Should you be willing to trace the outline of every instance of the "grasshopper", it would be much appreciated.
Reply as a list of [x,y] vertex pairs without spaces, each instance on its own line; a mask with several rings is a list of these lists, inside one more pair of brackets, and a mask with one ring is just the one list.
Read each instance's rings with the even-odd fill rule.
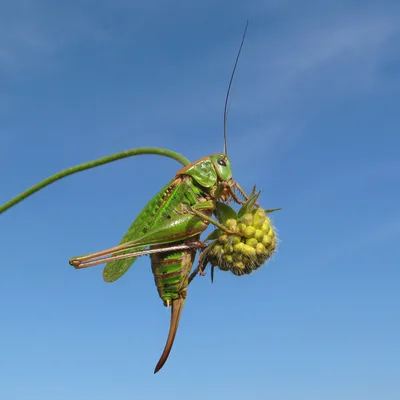
[[[161,358],[155,369],[155,373],[163,366],[171,350],[186,296],[189,275],[197,249],[204,246],[199,237],[210,223],[228,233],[233,233],[212,216],[219,201],[228,202],[233,200],[240,204],[244,203],[236,196],[236,188],[247,199],[248,197],[239,184],[232,179],[232,167],[226,154],[215,154],[194,162],[178,171],[175,176],[145,207],[132,224],[118,246],[84,256],[72,258],[69,263],[76,268],[83,268],[106,262],[102,277],[107,282],[112,282],[120,278],[130,267],[139,255],[150,254],[153,271],[159,294],[166,307],[171,306],[171,318],[169,335]],[[150,251],[144,251],[149,245]]]
[[135,149],[77,166],[53,175],[0,207],[0,214],[40,189],[66,176],[125,157],[141,154],[156,154],[171,157],[182,163],[184,167],[178,170],[174,178],[153,197],[136,218],[117,246],[94,253],[69,259],[70,264],[78,269],[106,263],[103,273],[103,279],[107,282],[114,282],[125,274],[139,256],[150,254],[153,274],[159,295],[166,307],[171,307],[171,317],[168,337],[162,354],[155,368],[154,373],[158,372],[164,365],[172,348],[186,296],[189,277],[195,258],[197,250],[206,247],[200,240],[200,235],[211,224],[228,234],[234,233],[212,216],[216,214],[217,204],[233,202],[240,204],[245,203],[237,196],[237,190],[245,200],[249,198],[239,184],[233,180],[231,163],[227,155],[226,126],[227,116],[227,105],[232,82],[247,30],[246,25],[226,94],[224,117],[224,152],[205,157],[191,163],[180,155],[169,150],[150,148]]

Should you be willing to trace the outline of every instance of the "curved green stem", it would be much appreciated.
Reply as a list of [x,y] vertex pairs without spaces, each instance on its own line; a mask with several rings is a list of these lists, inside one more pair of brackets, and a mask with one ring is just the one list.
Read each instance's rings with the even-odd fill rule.
[[171,150],[159,148],[137,148],[118,153],[72,167],[64,170],[53,175],[33,186],[19,195],[4,204],[5,205],[0,206],[0,215],[4,212],[38,191],[51,184],[61,179],[73,174],[125,158],[138,155],[148,154],[159,155],[171,158],[179,162],[185,166],[189,165],[190,161],[181,155]]

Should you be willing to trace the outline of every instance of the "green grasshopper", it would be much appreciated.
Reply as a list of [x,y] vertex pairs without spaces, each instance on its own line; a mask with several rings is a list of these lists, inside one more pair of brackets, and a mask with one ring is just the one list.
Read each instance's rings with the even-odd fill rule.
[[227,154],[226,128],[228,99],[232,82],[247,30],[247,23],[226,94],[224,117],[224,153],[214,154],[191,163],[180,155],[169,150],[152,148],[135,149],[77,166],[53,175],[0,207],[0,214],[32,194],[50,184],[69,175],[129,156],[144,154],[155,154],[167,156],[181,162],[184,166],[168,184],[156,194],[137,217],[123,237],[119,245],[106,250],[70,259],[70,264],[78,269],[106,263],[102,276],[106,282],[114,282],[122,276],[139,256],[150,254],[152,269],[159,295],[167,307],[171,306],[171,317],[169,333],[164,350],[154,372],[158,372],[167,360],[173,344],[186,296],[190,272],[192,268],[197,250],[206,246],[200,240],[200,236],[210,223],[229,234],[234,234],[217,220],[211,217],[216,214],[217,204],[234,201],[239,204],[245,203],[237,197],[236,190],[248,201],[248,197],[238,183],[233,180],[231,164]]
[[[188,279],[194,260],[197,249],[204,246],[200,240],[200,236],[210,223],[227,232],[233,233],[212,217],[218,202],[234,201],[243,204],[234,191],[238,189],[247,200],[246,192],[232,179],[232,167],[226,154],[215,154],[194,162],[178,171],[175,176],[145,207],[132,224],[118,246],[84,256],[72,258],[69,263],[76,268],[83,268],[107,262],[102,275],[105,281],[112,282],[120,278],[130,267],[139,255],[150,254],[153,272],[159,295],[167,307],[171,306],[171,318],[169,335],[162,355],[155,369],[155,373],[163,366],[172,348],[187,291]],[[150,251],[144,250],[149,246]]]

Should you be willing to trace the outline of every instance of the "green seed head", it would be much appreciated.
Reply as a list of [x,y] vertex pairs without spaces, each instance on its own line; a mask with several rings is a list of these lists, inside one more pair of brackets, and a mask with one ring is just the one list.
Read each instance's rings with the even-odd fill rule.
[[223,233],[211,244],[207,253],[207,259],[212,265],[217,266],[222,270],[231,272],[236,275],[248,274],[257,269],[267,261],[272,255],[276,249],[277,241],[273,227],[264,209],[255,207],[249,212],[250,207],[247,202],[247,212],[239,218],[230,218],[224,224],[229,231],[237,232],[241,235]]

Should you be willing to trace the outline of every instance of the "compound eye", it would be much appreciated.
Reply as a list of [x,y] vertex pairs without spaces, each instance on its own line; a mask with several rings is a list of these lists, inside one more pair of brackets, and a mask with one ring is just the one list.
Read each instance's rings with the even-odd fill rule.
[[216,162],[220,165],[226,167],[227,165],[224,159],[220,159]]

